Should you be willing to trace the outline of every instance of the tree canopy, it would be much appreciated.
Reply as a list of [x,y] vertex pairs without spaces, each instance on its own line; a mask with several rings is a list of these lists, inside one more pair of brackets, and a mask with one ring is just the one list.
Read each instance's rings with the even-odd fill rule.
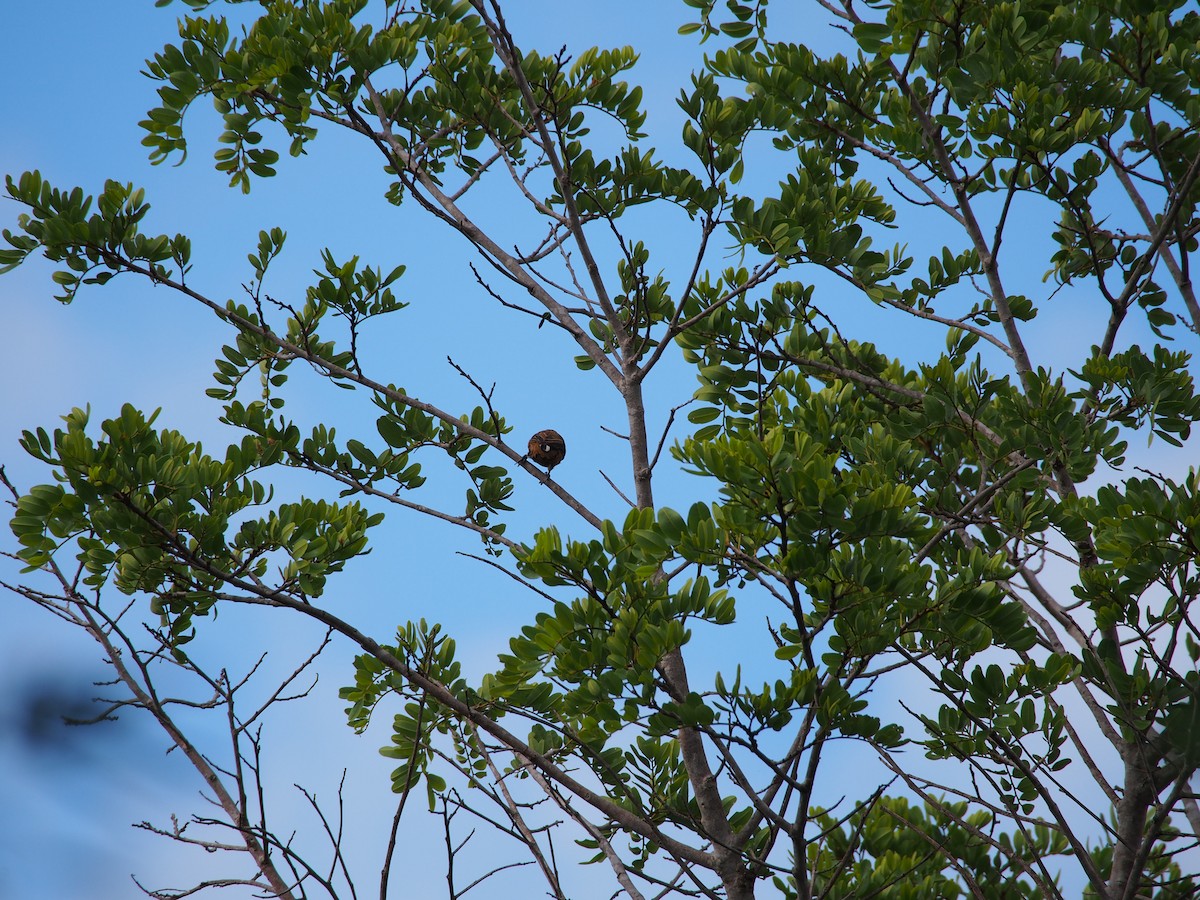
[[[703,60],[678,78],[679,132],[653,133],[638,75],[637,41],[668,40],[629,24],[631,48],[529,47],[498,0],[186,1],[177,39],[146,62],[159,99],[141,124],[150,161],[178,163],[207,142],[189,124],[210,103],[221,123],[212,159],[231,187],[251,194],[266,178],[303,178],[305,154],[336,135],[347,149],[342,178],[371,180],[408,223],[387,260],[289,258],[284,228],[267,223],[247,255],[196,277],[186,210],[154,211],[141,187],[111,179],[93,194],[30,171],[6,179],[20,215],[3,232],[0,272],[44,256],[63,304],[118,277],[144,279],[224,326],[209,394],[236,438],[216,453],[132,404],[102,421],[78,407],[56,428],[30,427],[21,446],[47,469],[46,484],[13,486],[12,554],[25,568],[5,586],[98,641],[119,692],[100,714],[143,709],[193,766],[217,809],[165,837],[246,853],[254,874],[228,880],[276,897],[358,896],[365,877],[346,864],[337,812],[314,805],[331,844],[326,857],[266,814],[258,720],[295,693],[317,656],[301,656],[259,704],[243,702],[255,659],[225,659],[202,641],[222,609],[251,608],[265,631],[304,618],[355,649],[354,667],[338,671],[350,729],[389,717],[394,810],[380,812],[380,896],[402,891],[408,821],[438,815],[446,834],[449,897],[474,886],[455,872],[473,820],[517,845],[525,871],[490,870],[489,889],[572,897],[1008,897],[1187,898],[1197,893],[1198,857],[1200,486],[1187,441],[1200,412],[1192,358],[1200,317],[1189,268],[1200,228],[1200,14],[1184,1],[815,0],[798,20],[778,4],[684,0],[693,17],[672,40],[699,42]],[[338,584],[364,554],[397,552],[377,539],[385,514],[405,529],[458,528],[488,587],[445,585],[433,603],[389,607],[386,630],[351,616]],[[505,310],[509,366],[602,389],[608,405],[549,420],[535,398],[508,395],[493,372],[456,353],[474,329],[464,301],[405,291],[406,267],[429,253],[425,230],[458,235],[460,253],[435,265],[474,271],[474,302]],[[437,346],[475,397],[465,411],[388,353],[385,336],[418,308],[432,311],[419,339]],[[484,674],[460,655],[441,605],[486,600],[515,610]],[[206,689],[229,727],[223,749],[196,744],[175,711],[184,682]],[[605,493],[579,491],[571,466],[597,440],[610,440]],[[528,436],[549,427],[565,436],[567,459],[547,472]],[[303,289],[274,289],[281,268],[312,269]],[[332,423],[352,408],[365,424],[351,436]],[[343,233],[379,224],[332,222]]]

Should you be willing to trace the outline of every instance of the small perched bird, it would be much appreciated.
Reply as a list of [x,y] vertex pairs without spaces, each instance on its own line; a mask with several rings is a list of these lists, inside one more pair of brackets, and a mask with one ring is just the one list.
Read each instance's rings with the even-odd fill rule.
[[548,473],[565,458],[566,452],[565,441],[559,433],[551,429],[537,431],[529,440],[527,458],[538,464],[546,467]]

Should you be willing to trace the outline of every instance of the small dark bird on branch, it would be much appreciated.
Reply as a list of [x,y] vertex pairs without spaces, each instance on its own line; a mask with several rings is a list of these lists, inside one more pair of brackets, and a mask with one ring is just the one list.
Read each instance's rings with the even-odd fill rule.
[[536,432],[528,441],[528,452],[523,459],[529,459],[538,464],[546,467],[548,473],[565,458],[566,448],[564,439],[557,431],[547,429]]

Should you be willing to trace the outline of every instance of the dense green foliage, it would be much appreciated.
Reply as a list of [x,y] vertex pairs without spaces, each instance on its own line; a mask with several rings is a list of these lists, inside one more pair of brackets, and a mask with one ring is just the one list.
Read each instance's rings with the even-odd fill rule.
[[[153,161],[186,154],[185,114],[210,99],[224,121],[215,165],[245,192],[330,128],[347,129],[384,160],[384,192],[466,237],[496,277],[527,293],[533,311],[571,336],[577,367],[609,382],[628,410],[631,511],[589,506],[530,465],[491,399],[463,416],[378,379],[356,349],[358,334],[405,307],[392,292],[402,274],[325,257],[303,300],[276,304],[261,288],[285,236],[263,232],[246,301],[217,302],[189,282],[190,241],[149,232],[143,192],[111,181],[94,200],[28,173],[7,183],[24,212],[0,256],[8,268],[37,253],[55,261],[60,300],[125,272],[152,279],[209,309],[232,329],[210,391],[245,438],[217,457],[130,407],[97,428],[76,410],[62,429],[27,433],[24,447],[57,474],[21,497],[12,523],[25,564],[60,580],[59,604],[95,604],[91,589],[146,598],[179,665],[216,604],[255,603],[265,616],[312,615],[362,650],[345,690],[351,727],[364,729],[377,709],[393,714],[394,789],[405,796],[420,784],[433,808],[471,786],[502,808],[557,897],[577,892],[530,821],[560,818],[628,895],[843,897],[1049,897],[1080,890],[1109,899],[1193,897],[1200,812],[1192,793],[1200,752],[1199,627],[1200,482],[1183,447],[1200,410],[1191,357],[1200,317],[1189,273],[1200,228],[1200,16],[1181,1],[814,3],[812,11],[841,26],[842,52],[826,52],[774,27],[765,3],[688,1],[710,54],[682,91],[684,166],[645,149],[643,93],[623,80],[638,60],[633,49],[542,55],[522,46],[493,2],[268,2],[242,35],[201,0],[186,0],[197,14],[149,65],[161,101],[142,124]],[[543,594],[545,608],[518,630],[488,676],[469,684],[433,610],[378,643],[323,602],[388,506],[462,525]],[[654,448],[641,387],[671,365],[691,367],[700,381],[688,419],[694,428],[668,451],[705,498],[679,511],[654,504]],[[303,428],[285,414],[288,367],[301,360],[379,408],[376,431],[344,441],[323,424]],[[515,539],[505,527],[516,478],[538,477],[587,524],[569,536],[554,525]],[[491,182],[508,182],[547,238],[519,251],[470,198]],[[1078,358],[1029,350],[1053,306],[1064,306],[1091,349]],[[318,472],[348,500],[273,501],[275,466]],[[752,660],[692,658],[693,635],[733,627],[758,641]],[[667,206],[700,237],[688,249],[638,224],[639,205]],[[855,784],[826,785],[845,741],[866,749],[879,766]],[[458,470],[470,480],[461,509],[422,506],[421,486]],[[895,327],[943,336],[945,350],[892,356],[879,348]],[[597,121],[622,136],[615,153],[589,143]],[[534,813],[508,792],[551,798],[552,814]],[[1150,439],[1155,470],[1135,470]]]

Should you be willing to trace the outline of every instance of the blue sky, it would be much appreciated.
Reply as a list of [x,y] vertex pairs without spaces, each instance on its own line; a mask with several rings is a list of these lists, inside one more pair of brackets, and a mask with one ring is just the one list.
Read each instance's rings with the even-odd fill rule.
[[[621,504],[596,470],[623,481],[622,447],[599,426],[622,430],[623,412],[596,373],[578,373],[560,331],[519,326],[474,285],[462,240],[429,230],[412,203],[399,212],[385,202],[379,162],[369,151],[336,135],[317,141],[302,161],[283,160],[278,178],[256,184],[248,197],[229,189],[210,163],[216,129],[211,112],[199,108],[191,121],[192,153],[184,167],[149,166],[137,123],[155,103],[154,85],[139,73],[145,59],[175,37],[175,16],[186,10],[127,3],[119,16],[109,4],[46,2],[7,9],[0,37],[0,71],[10,87],[1,93],[0,172],[16,174],[35,167],[51,182],[95,193],[107,177],[142,185],[153,208],[147,229],[191,234],[196,264],[192,283],[219,297],[236,296],[250,272],[245,260],[261,228],[285,227],[290,239],[268,287],[280,297],[303,289],[325,246],[341,260],[355,254],[386,269],[402,261],[410,267],[397,292],[414,303],[381,336],[368,338],[367,351],[386,361],[386,378],[443,406],[467,411],[479,401],[445,361],[448,351],[483,384],[497,383],[496,400],[521,435],[552,425],[568,436],[570,457],[555,475],[603,514],[621,518]],[[54,730],[44,743],[23,740],[30,691],[91,697],[90,679],[105,675],[90,640],[7,594],[0,601],[0,669],[9,697],[1,691],[0,792],[22,812],[0,823],[0,898],[137,897],[129,872],[150,886],[180,887],[208,873],[210,858],[130,827],[145,819],[161,826],[200,807],[198,778],[148,722],[133,716],[88,732]],[[220,404],[203,396],[225,331],[209,316],[162,290],[126,278],[86,291],[68,308],[50,299],[49,267],[33,262],[0,279],[10,341],[0,365],[8,389],[0,403],[0,459],[19,486],[46,478],[15,446],[22,428],[53,427],[71,407],[91,404],[95,421],[115,414],[123,402],[163,411],[159,423],[180,429],[218,454],[229,436],[216,421]],[[448,527],[392,514],[376,554],[353,567],[336,587],[342,610],[383,638],[402,620],[423,615],[443,621],[457,638],[468,671],[483,672],[516,624],[532,616],[535,606],[510,581],[453,551],[478,552],[478,544]],[[563,4],[521,2],[508,13],[517,39],[544,49],[635,43],[645,48],[637,76],[645,86],[652,133],[679,133],[674,97],[700,54],[694,41],[673,34],[690,12],[681,4]],[[301,816],[303,803],[289,785],[298,780],[329,800],[343,765],[353,767],[346,788],[356,810],[368,806],[389,819],[388,762],[377,755],[385,730],[357,738],[344,725],[336,689],[348,680],[349,650],[342,645],[327,655],[322,681],[302,714],[277,716],[279,809]],[[262,634],[262,618],[228,610],[196,642],[253,651],[271,645],[280,661],[315,645],[320,633],[301,621],[268,622],[287,633]],[[293,369],[293,383],[307,383],[291,410],[299,419],[370,428],[375,410]],[[559,513],[542,487],[527,479],[518,485],[520,535],[547,518],[580,532],[588,526]],[[664,409],[688,398],[692,376],[681,373],[651,387],[650,402]],[[440,854],[440,837],[430,832],[430,846],[409,846],[422,859]],[[379,838],[365,836],[362,857],[377,866]],[[17,212],[13,204],[0,204],[0,220],[8,228]],[[661,503],[671,502],[672,480],[659,484]],[[440,863],[426,875],[441,884]],[[672,222],[686,238],[687,221]]]
[[[402,262],[410,267],[397,292],[412,303],[363,347],[389,379],[442,406],[467,411],[479,401],[445,361],[448,351],[484,385],[496,384],[496,401],[520,437],[547,426],[566,434],[570,455],[554,475],[602,515],[622,518],[622,506],[599,472],[627,485],[623,446],[600,427],[623,431],[623,410],[598,373],[579,373],[570,362],[575,351],[556,328],[539,329],[501,309],[474,284],[462,239],[429,228],[412,203],[398,211],[385,202],[378,159],[340,135],[318,140],[303,160],[283,162],[278,178],[256,183],[249,197],[228,189],[209,163],[216,131],[211,114],[200,109],[190,131],[193,153],[184,167],[148,166],[137,123],[155,102],[153,84],[139,74],[144,59],[174,37],[177,6],[158,11],[148,2],[120,5],[50,0],[9,9],[0,38],[1,173],[37,168],[54,183],[94,192],[110,177],[144,186],[153,209],[147,230],[190,233],[196,261],[193,284],[219,298],[237,295],[250,273],[245,261],[260,229],[280,225],[290,236],[268,288],[281,297],[301,292],[323,247],[388,268]],[[148,885],[183,887],[211,860],[128,826],[197,809],[198,779],[149,724],[128,716],[117,725],[37,743],[22,738],[29,687],[70,696],[102,671],[90,641],[6,594],[0,600],[0,700],[0,792],[20,812],[0,820],[0,898],[137,897],[127,873],[137,872]],[[9,345],[0,357],[0,461],[20,486],[46,478],[15,447],[21,428],[50,427],[71,407],[91,403],[96,420],[115,414],[122,402],[163,411],[159,424],[180,428],[218,454],[231,436],[216,422],[220,404],[203,396],[225,331],[212,318],[165,291],[125,278],[84,292],[70,308],[52,301],[47,266],[32,264],[0,278]],[[484,671],[513,629],[534,614],[536,600],[496,573],[454,553],[479,546],[450,527],[390,514],[373,555],[354,565],[330,595],[347,617],[383,638],[405,618],[424,616],[445,622],[471,675]],[[349,680],[347,647],[330,651],[309,706],[284,709],[273,720],[272,770],[282,815],[309,829],[293,780],[330,799],[343,765],[352,768],[346,789],[361,830],[354,853],[372,871],[391,799],[386,793],[390,764],[375,753],[384,730],[356,738],[342,723],[336,687]],[[510,4],[509,23],[520,44],[545,50],[633,44],[643,56],[631,79],[645,86],[650,144],[681,165],[675,97],[703,52],[693,39],[674,35],[691,11],[676,2],[569,4],[524,0]],[[207,650],[272,648],[271,666],[316,644],[320,633],[306,623],[229,609],[196,642]],[[332,390],[293,368],[296,419],[368,430],[375,414],[363,397]],[[1087,348],[1089,330],[1072,326],[1079,308],[1061,302],[1048,308],[1029,346],[1036,359],[1054,367]],[[519,478],[511,533],[521,538],[544,520],[579,534],[587,529],[531,479]],[[638,212],[626,222],[655,240],[653,263],[676,272],[695,231],[686,218]],[[667,366],[650,385],[651,429],[663,427],[666,409],[687,399],[695,386],[690,372]],[[890,320],[871,335],[889,352],[912,354],[941,345],[941,335]],[[705,488],[666,472],[656,485],[658,503],[686,508]],[[430,829],[410,835],[412,858],[437,858],[441,838]],[[1046,234],[1031,228],[1008,251],[1045,258]],[[807,41],[824,40],[825,31],[792,13]],[[1044,291],[1041,262],[1026,273],[1030,295]],[[730,647],[726,636],[696,635],[715,655]],[[508,215],[498,194],[482,212],[499,224]],[[0,225],[10,226],[16,212],[13,204],[0,204]],[[902,234],[894,240],[936,239],[933,224],[927,234]],[[440,863],[418,877],[440,885]]]

